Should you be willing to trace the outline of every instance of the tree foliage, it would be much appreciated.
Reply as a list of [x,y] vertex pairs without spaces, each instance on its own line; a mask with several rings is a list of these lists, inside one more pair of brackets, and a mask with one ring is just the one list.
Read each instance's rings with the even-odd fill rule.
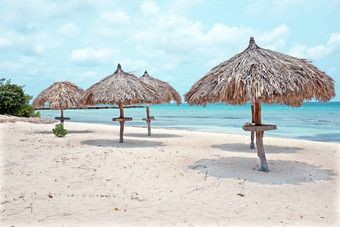
[[15,84],[11,84],[10,80],[5,81],[4,77],[3,79],[0,79],[0,114],[7,114],[22,117],[39,117],[40,113],[39,112],[35,113],[34,109],[30,104],[29,106],[29,102],[32,98],[32,96],[30,96],[24,93],[23,86],[19,86]]

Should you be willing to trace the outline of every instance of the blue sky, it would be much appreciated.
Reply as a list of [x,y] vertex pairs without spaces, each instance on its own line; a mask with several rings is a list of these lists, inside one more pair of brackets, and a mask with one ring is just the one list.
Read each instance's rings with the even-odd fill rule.
[[[207,73],[211,68],[240,52],[248,46],[250,36],[254,36],[256,43],[261,47],[270,49],[301,58],[312,60],[314,65],[329,75],[336,81],[336,93],[340,95],[340,0],[240,0],[236,1],[216,0],[165,0],[161,1],[143,0],[79,0],[59,1],[37,0],[0,0],[0,78],[11,79],[13,83],[25,85],[25,92],[35,97],[43,90],[56,81],[70,81],[85,89],[116,70],[117,64],[121,63],[123,70],[141,77],[145,69],[152,76],[170,83],[182,95],[186,93],[194,83]],[[332,101],[340,101],[339,95]]]

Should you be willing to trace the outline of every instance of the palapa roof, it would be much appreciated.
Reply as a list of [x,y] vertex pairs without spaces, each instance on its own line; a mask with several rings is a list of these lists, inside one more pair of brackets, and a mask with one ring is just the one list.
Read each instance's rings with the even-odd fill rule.
[[266,49],[261,48],[257,46],[253,37],[251,37],[248,48],[230,59],[223,62],[209,71],[206,75],[196,82],[184,96],[186,101],[190,104],[203,105],[210,103],[220,102],[225,104],[240,105],[245,104],[249,101],[253,103],[258,102],[269,104],[277,103],[292,106],[301,106],[304,100],[310,100],[314,98],[319,101],[326,102],[335,97],[334,84],[334,80],[311,64],[311,62],[305,59],[301,59]]
[[114,104],[120,105],[118,104],[126,105],[147,103],[150,104],[160,104],[163,97],[161,94],[157,94],[157,91],[151,86],[144,83],[137,77],[132,74],[124,72],[121,68],[119,63],[117,69],[113,74],[106,77],[90,87],[86,91],[85,95],[81,99],[82,104],[87,105],[109,104],[113,105]]
[[146,70],[142,77],[140,77],[140,80],[145,83],[154,87],[159,94],[163,94],[164,95],[164,99],[160,101],[164,103],[170,103],[171,100],[174,100],[178,106],[182,102],[180,94],[170,85],[167,83],[163,81],[150,76],[147,72]]
[[79,101],[80,97],[84,94],[85,91],[71,82],[56,82],[49,87],[41,92],[34,100],[32,104],[33,108],[39,108],[44,107],[45,103],[48,102],[49,104],[50,109],[66,109],[76,107],[80,106],[79,105]]

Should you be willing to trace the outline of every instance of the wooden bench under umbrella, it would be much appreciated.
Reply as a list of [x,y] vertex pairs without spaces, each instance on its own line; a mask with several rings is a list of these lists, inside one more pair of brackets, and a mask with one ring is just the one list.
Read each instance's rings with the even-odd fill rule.
[[160,95],[158,95],[155,89],[139,80],[139,78],[129,73],[123,71],[119,63],[117,69],[113,74],[106,77],[90,87],[86,90],[85,94],[81,99],[81,103],[84,105],[90,105],[90,106],[102,104],[118,105],[120,110],[120,117],[111,119],[114,121],[118,121],[120,124],[120,137],[119,142],[123,144],[124,125],[126,121],[131,121],[132,118],[124,116],[124,111],[123,106],[126,105],[147,103],[148,104],[159,104],[161,99]]
[[70,120],[70,118],[64,116],[63,109],[70,109],[79,106],[79,100],[82,95],[84,95],[84,90],[74,84],[70,82],[56,82],[49,87],[41,92],[33,101],[32,106],[37,109],[44,107],[47,102],[50,109],[61,109],[61,117],[55,117],[55,119],[60,120],[60,123],[63,124],[65,120]]
[[323,72],[318,69],[307,60],[297,58],[277,52],[261,48],[257,46],[253,37],[251,37],[248,48],[226,61],[211,69],[207,74],[194,84],[188,92],[184,95],[186,100],[189,104],[204,105],[208,103],[222,103],[234,105],[243,105],[250,101],[252,108],[252,123],[243,125],[243,129],[252,132],[252,144],[254,132],[256,133],[256,142],[258,154],[261,161],[261,170],[268,171],[268,166],[266,160],[263,144],[263,137],[264,131],[277,129],[276,125],[268,125],[262,124],[261,117],[261,103],[268,104],[282,104],[294,107],[298,107],[302,105],[304,100],[311,100],[313,99],[324,102],[328,101],[335,96],[334,84],[334,80]]
[[[150,76],[149,75],[146,70],[142,77],[140,77],[140,80],[156,89],[157,93],[162,95],[160,100],[158,101],[161,103],[170,103],[172,99],[173,100],[175,101],[177,105],[181,105],[181,97],[179,93],[170,85],[167,83],[163,81]],[[146,114],[147,114],[146,118],[141,119],[146,121],[148,126],[148,136],[151,136],[151,120],[155,120],[154,116],[150,116],[149,104],[146,104]]]

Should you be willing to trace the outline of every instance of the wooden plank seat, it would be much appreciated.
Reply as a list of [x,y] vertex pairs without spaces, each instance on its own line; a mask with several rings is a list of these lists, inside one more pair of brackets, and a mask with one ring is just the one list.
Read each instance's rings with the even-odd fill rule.
[[122,122],[123,120],[123,122],[127,121],[131,121],[134,119],[130,117],[124,117],[122,118],[113,118],[112,121],[117,121]]
[[277,128],[277,126],[275,125],[263,124],[259,125],[255,125],[255,123],[245,123],[245,124],[242,128],[244,129],[242,130],[249,131],[261,131],[276,130]]
[[69,120],[72,118],[64,117],[55,117],[56,120],[64,121],[65,120]]
[[154,116],[151,116],[147,118],[143,118],[142,120],[148,121],[155,120]]

